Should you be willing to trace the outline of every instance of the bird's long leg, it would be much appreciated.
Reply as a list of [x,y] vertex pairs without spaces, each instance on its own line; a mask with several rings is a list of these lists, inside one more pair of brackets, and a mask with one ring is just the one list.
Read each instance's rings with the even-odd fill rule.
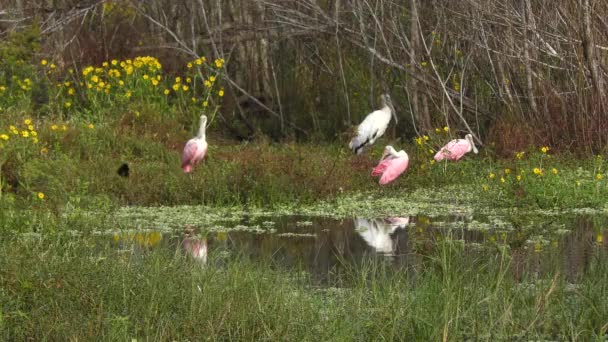
[[444,176],[447,170],[447,159],[444,159],[444,166],[443,170]]

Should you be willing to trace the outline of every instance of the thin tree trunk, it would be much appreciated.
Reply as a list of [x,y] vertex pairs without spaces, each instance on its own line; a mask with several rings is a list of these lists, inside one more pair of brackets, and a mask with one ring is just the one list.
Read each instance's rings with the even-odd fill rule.
[[523,12],[523,18],[524,28],[523,33],[524,47],[524,59],[525,71],[526,83],[527,97],[530,108],[535,118],[538,111],[534,93],[533,77],[533,73],[531,63],[531,53],[530,51],[532,47],[528,38],[529,36],[528,32],[530,28],[531,22],[530,18],[532,17],[530,0],[524,0]]
[[584,56],[592,78],[593,85],[602,108],[605,104],[604,99],[605,95],[604,88],[604,80],[600,72],[600,67],[596,56],[594,39],[592,31],[591,12],[591,6],[590,0],[583,0],[582,10],[583,12],[583,34],[582,41]]
[[[429,109],[427,100],[423,98],[423,103],[422,110],[420,110],[419,99],[420,96],[425,96],[420,93],[417,80],[410,76],[409,88],[411,89],[411,99],[412,109],[414,112],[418,124],[422,132],[428,132],[431,128]],[[410,60],[411,67],[415,67],[418,62],[418,58],[420,47],[420,41],[419,20],[417,0],[410,0]]]

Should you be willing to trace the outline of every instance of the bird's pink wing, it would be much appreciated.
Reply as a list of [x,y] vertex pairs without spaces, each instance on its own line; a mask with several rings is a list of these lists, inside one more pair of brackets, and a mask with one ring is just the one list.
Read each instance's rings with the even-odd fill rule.
[[469,143],[465,140],[460,138],[457,142],[450,147],[451,154],[448,157],[448,159],[456,161],[463,157],[466,152],[467,152],[469,148]]
[[468,151],[469,145],[467,141],[463,139],[457,139],[451,141],[439,150],[434,157],[435,161],[440,161],[444,159],[453,160],[458,160]]
[[385,159],[381,161],[380,162],[372,171],[371,175],[373,176],[377,176],[382,174],[386,169],[390,163],[391,160],[389,159]]
[[409,157],[401,157],[399,158],[390,159],[385,171],[380,179],[379,184],[383,185],[393,181],[394,180],[407,169],[409,162]]
[[183,151],[181,162],[183,167],[186,165],[191,163],[197,152],[198,148],[198,147],[196,143],[197,142],[192,139],[186,143],[186,144]]
[[194,162],[197,163],[204,159],[205,156],[207,151],[207,144],[201,144],[201,146],[198,146],[194,159]]

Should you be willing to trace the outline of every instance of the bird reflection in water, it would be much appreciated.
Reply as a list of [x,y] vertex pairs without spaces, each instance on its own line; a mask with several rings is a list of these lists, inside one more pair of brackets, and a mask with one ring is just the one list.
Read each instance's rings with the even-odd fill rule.
[[199,237],[195,235],[193,229],[187,228],[185,231],[185,237],[183,241],[182,245],[186,253],[190,256],[195,260],[200,261],[204,266],[207,262],[208,252],[208,245],[206,237]]
[[380,219],[367,219],[359,218],[354,220],[355,229],[365,242],[377,252],[389,256],[394,255],[397,245],[394,234],[397,230],[405,228],[409,221],[409,217],[392,217],[386,220]]

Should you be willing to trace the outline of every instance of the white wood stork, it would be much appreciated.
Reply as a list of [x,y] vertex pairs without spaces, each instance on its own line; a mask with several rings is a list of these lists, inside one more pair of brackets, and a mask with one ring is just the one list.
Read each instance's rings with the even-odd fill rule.
[[366,117],[357,128],[357,136],[352,139],[349,144],[349,148],[356,154],[360,154],[365,146],[371,145],[379,138],[383,135],[387,128],[392,115],[395,119],[395,122],[397,122],[396,114],[389,94],[381,94],[382,107],[381,109],[374,111],[366,116]]

